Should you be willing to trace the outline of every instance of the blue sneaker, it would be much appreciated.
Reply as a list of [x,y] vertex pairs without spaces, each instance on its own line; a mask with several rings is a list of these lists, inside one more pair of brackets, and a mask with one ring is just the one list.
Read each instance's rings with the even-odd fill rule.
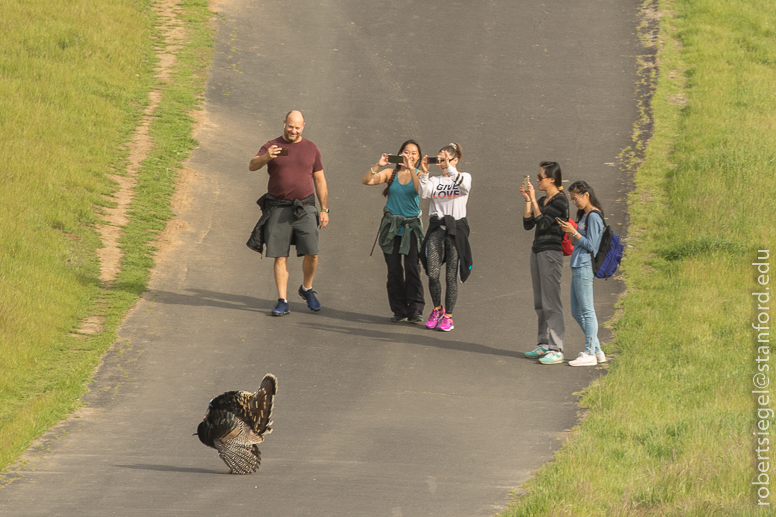
[[298,294],[307,302],[308,308],[314,311],[318,311],[321,309],[321,305],[315,296],[316,292],[312,289],[306,290],[301,285],[298,292]]
[[283,299],[279,299],[275,307],[271,312],[272,316],[282,316],[290,313],[289,306],[288,302]]

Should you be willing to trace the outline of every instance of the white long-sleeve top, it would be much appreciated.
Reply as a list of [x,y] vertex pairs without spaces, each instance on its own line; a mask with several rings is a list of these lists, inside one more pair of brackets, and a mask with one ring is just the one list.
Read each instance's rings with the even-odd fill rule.
[[464,172],[458,172],[453,166],[446,170],[448,176],[432,176],[425,174],[419,175],[419,193],[421,198],[430,199],[429,216],[436,216],[441,219],[447,215],[451,215],[457,220],[466,217],[466,207],[471,186],[471,174]]

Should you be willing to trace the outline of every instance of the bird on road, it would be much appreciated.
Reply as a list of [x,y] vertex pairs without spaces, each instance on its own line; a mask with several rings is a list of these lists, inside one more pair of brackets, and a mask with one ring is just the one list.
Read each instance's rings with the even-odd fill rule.
[[223,393],[211,400],[202,421],[199,425],[196,433],[203,444],[218,450],[219,455],[230,469],[228,473],[241,474],[250,474],[259,469],[261,457],[257,444],[264,442],[264,436],[272,432],[272,413],[277,387],[277,379],[273,374],[267,373],[261,382],[259,390],[255,393],[244,391],[231,391]]

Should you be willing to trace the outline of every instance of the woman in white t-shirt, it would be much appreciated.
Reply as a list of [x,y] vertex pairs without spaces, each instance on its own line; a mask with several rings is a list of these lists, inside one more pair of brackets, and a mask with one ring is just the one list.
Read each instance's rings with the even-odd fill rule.
[[[420,188],[419,193],[421,198],[430,199],[429,212],[430,220],[421,255],[429,280],[429,290],[435,307],[426,323],[427,328],[449,331],[454,328],[452,316],[457,299],[458,288],[457,281],[459,274],[462,282],[468,278],[472,265],[471,252],[468,241],[469,229],[467,218],[466,207],[471,186],[471,174],[457,171],[456,166],[462,157],[461,144],[451,143],[442,148],[437,155],[437,163],[442,170],[442,176],[429,176],[428,171],[428,157],[423,158],[419,178]],[[442,289],[440,278],[442,263],[446,263],[446,280],[445,303],[442,306]]]

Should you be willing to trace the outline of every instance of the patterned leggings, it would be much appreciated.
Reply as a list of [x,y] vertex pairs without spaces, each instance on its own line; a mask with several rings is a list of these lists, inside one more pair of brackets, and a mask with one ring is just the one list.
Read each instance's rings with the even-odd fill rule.
[[440,280],[441,267],[443,260],[446,264],[446,277],[445,310],[446,314],[452,314],[457,300],[458,289],[457,280],[459,260],[454,238],[447,235],[445,230],[438,228],[428,236],[426,252],[429,283],[429,289],[434,307],[439,307],[441,303],[442,286]]

